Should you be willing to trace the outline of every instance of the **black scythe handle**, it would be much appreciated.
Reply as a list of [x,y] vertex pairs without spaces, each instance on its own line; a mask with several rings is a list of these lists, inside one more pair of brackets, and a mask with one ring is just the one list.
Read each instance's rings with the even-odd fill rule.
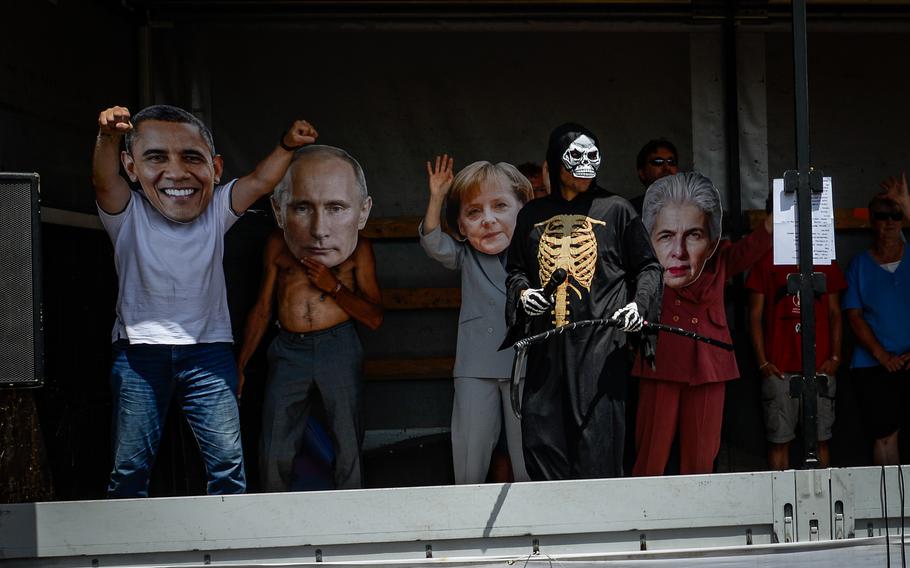
[[[517,351],[525,349],[530,345],[540,343],[554,336],[579,328],[597,326],[615,327],[620,323],[616,320],[610,319],[594,319],[590,320],[583,320],[565,325],[531,336],[522,339],[516,342],[513,347]],[[730,351],[734,349],[734,345],[678,327],[647,322],[643,322],[642,330],[647,332],[654,333],[661,331],[687,337]]]

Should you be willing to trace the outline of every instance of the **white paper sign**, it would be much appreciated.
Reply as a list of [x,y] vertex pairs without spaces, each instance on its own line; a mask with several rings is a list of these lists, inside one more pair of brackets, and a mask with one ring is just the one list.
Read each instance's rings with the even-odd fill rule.
[[[793,265],[798,264],[796,192],[790,193],[784,192],[784,179],[773,179],[773,229],[774,265]],[[811,194],[812,218],[813,264],[818,265],[830,265],[835,258],[834,215],[832,181],[831,177],[823,177],[823,192]]]

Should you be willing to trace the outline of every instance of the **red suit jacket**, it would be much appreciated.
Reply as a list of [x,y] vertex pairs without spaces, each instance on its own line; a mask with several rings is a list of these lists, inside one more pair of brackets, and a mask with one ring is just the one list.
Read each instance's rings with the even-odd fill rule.
[[[757,262],[772,245],[771,235],[761,227],[735,243],[725,240],[721,241],[716,252],[708,261],[700,277],[689,286],[675,289],[664,286],[660,323],[690,330],[728,343],[732,342],[727,322],[724,301],[724,289],[728,279],[744,271]],[[659,332],[654,369],[638,356],[633,374],[643,378],[687,383],[693,385],[731,380],[740,377],[734,353],[709,344],[674,334]]]

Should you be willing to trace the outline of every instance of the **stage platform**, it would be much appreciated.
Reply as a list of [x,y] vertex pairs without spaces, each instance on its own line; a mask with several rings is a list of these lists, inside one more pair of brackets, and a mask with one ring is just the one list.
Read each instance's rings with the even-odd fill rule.
[[892,566],[901,566],[902,517],[910,512],[902,496],[902,474],[896,466],[884,468],[852,468],[576,481],[340,491],[0,505],[0,566],[32,567],[297,566],[321,565],[426,566],[667,566],[885,566],[890,553]]

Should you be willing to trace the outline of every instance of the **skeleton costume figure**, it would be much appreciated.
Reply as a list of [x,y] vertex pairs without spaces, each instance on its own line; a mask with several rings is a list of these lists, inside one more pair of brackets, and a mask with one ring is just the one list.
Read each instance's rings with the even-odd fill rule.
[[[598,140],[594,134],[578,124],[564,124],[551,133],[547,155],[552,194],[529,203],[520,211],[509,252],[506,314],[513,338],[581,320],[614,317],[623,321],[622,327],[579,328],[529,348],[522,408],[522,433],[527,471],[533,480],[609,477],[622,475],[625,400],[628,365],[625,351],[626,331],[638,328],[642,318],[655,320],[661,291],[661,269],[640,219],[628,201],[599,187],[594,179],[601,160]],[[560,267],[569,275],[549,299],[540,291]],[[561,179],[590,181],[587,185],[576,183],[569,192]],[[651,344],[644,344],[645,354],[654,353]]]

